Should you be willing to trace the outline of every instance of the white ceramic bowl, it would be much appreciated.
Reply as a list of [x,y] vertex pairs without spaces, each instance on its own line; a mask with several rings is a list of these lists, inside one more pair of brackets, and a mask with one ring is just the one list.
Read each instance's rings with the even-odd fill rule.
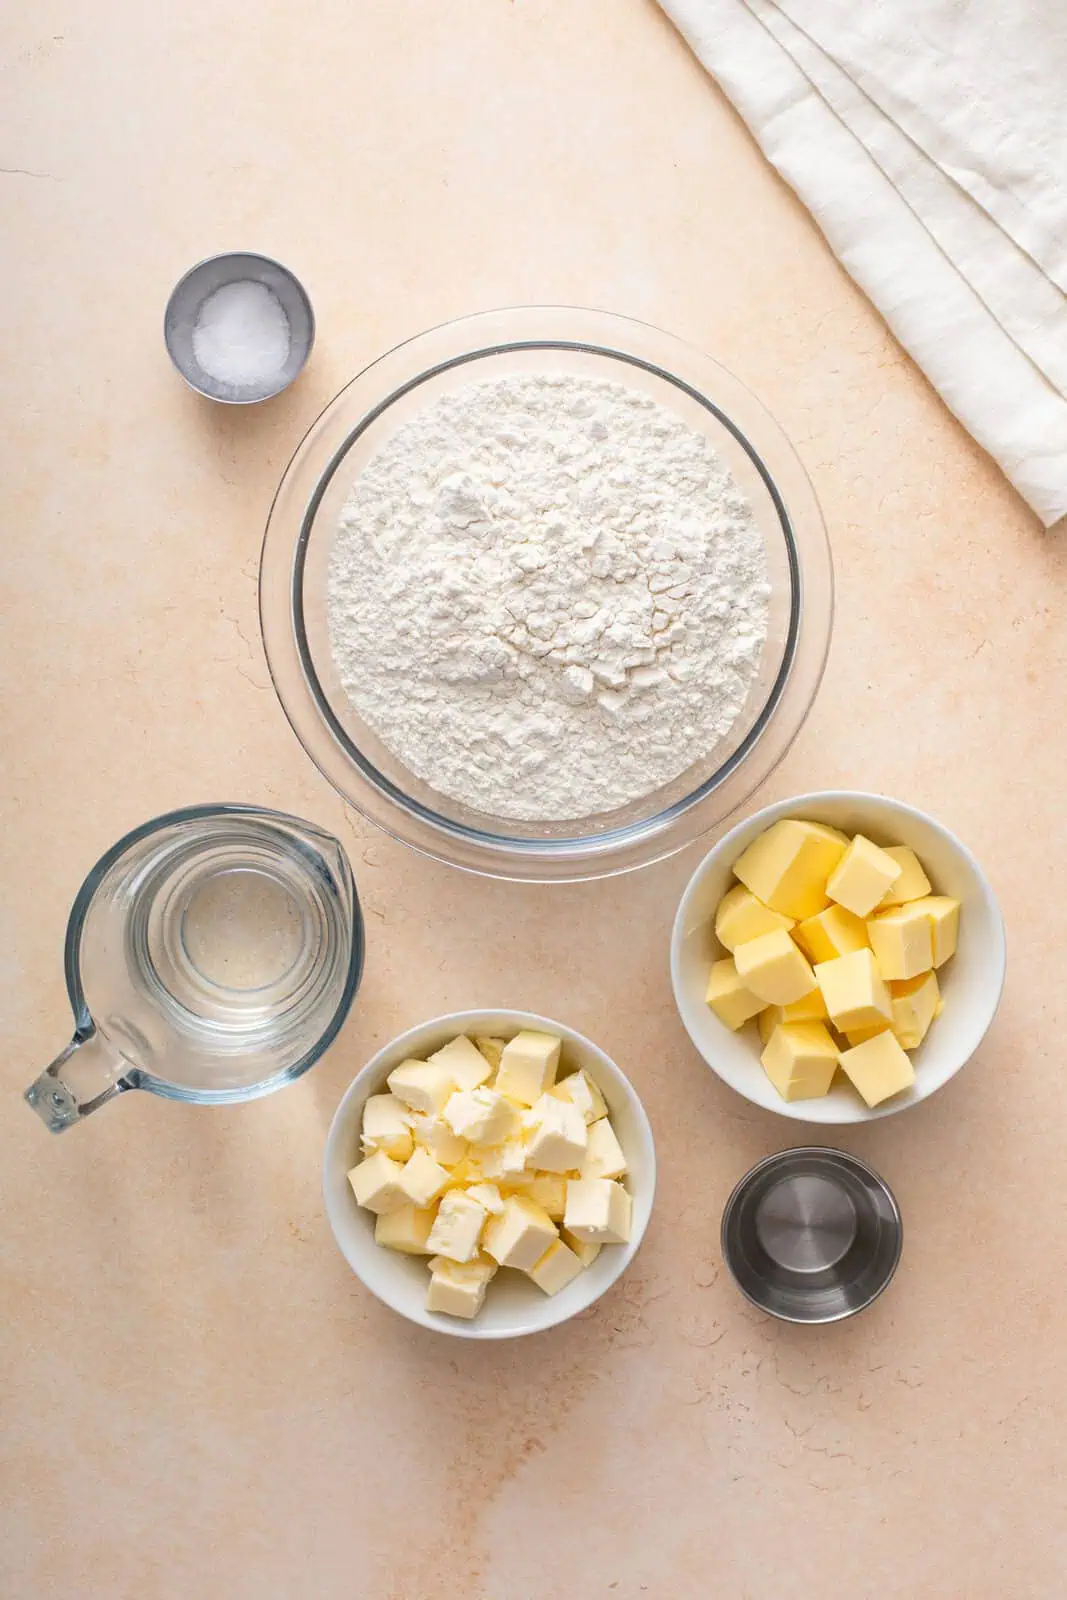
[[[930,1096],[952,1078],[973,1054],[993,1020],[1005,981],[1006,951],[1003,920],[994,892],[976,860],[956,836],[928,815],[897,800],[861,791],[824,791],[793,797],[769,806],[738,824],[713,847],[695,872],[683,896],[672,933],[671,979],[680,1016],[697,1050],[721,1079],[755,1104],[792,1119],[819,1124],[857,1123],[893,1115]],[[784,1102],[766,1076],[759,1061],[759,1042],[750,1026],[734,1034],[714,1015],[704,999],[711,962],[724,954],[714,937],[713,920],[717,904],[732,882],[732,864],[751,841],[774,822],[787,816],[822,822],[852,833],[861,832],[877,843],[908,845],[916,851],[936,892],[951,895],[962,902],[957,953],[938,973],[945,1008],[914,1055],[915,1087],[870,1110],[849,1086],[837,1083],[825,1098]]]
[[[364,1067],[343,1096],[328,1133],[324,1162],[324,1193],[327,1216],[339,1247],[354,1272],[379,1299],[409,1320],[436,1331],[465,1338],[500,1339],[541,1332],[574,1316],[596,1301],[626,1270],[639,1247],[651,1213],[656,1177],[654,1142],[646,1113],[633,1087],[612,1060],[585,1036],[554,1020],[517,1010],[464,1011],[427,1021],[393,1040]],[[461,1033],[510,1037],[525,1027],[556,1034],[563,1040],[561,1072],[583,1066],[602,1092],[630,1169],[626,1182],[633,1196],[632,1234],[627,1246],[606,1246],[589,1269],[551,1298],[520,1272],[502,1271],[491,1282],[483,1309],[470,1322],[425,1310],[428,1275],[425,1257],[408,1257],[375,1244],[373,1215],[356,1204],[346,1175],[359,1158],[359,1133],[365,1099],[383,1089],[387,1074],[404,1058],[422,1059]]]

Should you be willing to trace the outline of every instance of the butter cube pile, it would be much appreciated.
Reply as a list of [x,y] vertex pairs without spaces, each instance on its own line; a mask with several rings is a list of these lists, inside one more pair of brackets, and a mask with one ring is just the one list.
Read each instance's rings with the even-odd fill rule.
[[624,1184],[627,1164],[598,1086],[582,1068],[557,1081],[562,1041],[554,1036],[526,1029],[511,1039],[458,1037],[423,1061],[405,1060],[387,1076],[388,1092],[369,1096],[363,1111],[360,1161],[347,1175],[357,1202],[376,1214],[375,1240],[385,1248],[430,1258],[426,1309],[470,1319],[482,1308],[490,1281],[501,1266],[525,1273],[545,1294],[554,1295],[594,1262],[603,1244],[625,1244],[630,1238],[631,1197]]
[[942,1005],[936,971],[956,952],[960,902],[936,893],[915,853],[906,846],[881,847],[859,833],[854,837],[818,823],[787,818],[774,824],[744,850],[732,869],[739,882],[724,895],[715,913],[715,936],[729,954],[712,965],[706,1002],[733,1031],[756,1019],[762,1046],[761,1064],[780,1095],[789,1101],[826,1095],[839,1068],[871,1108],[914,1084],[914,1069],[907,1053],[920,1045]]

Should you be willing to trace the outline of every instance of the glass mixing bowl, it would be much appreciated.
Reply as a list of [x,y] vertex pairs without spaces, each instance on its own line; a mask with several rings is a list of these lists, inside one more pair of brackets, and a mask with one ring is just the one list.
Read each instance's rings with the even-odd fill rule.
[[[301,443],[279,486],[268,521],[261,559],[260,614],[266,653],[275,687],[291,725],[310,757],[344,798],[384,830],[420,851],[466,869],[516,881],[574,881],[630,870],[675,853],[718,823],[749,796],[781,760],[809,711],[824,668],[831,630],[833,583],[829,549],[815,493],[789,443],[763,407],[736,379],[708,357],[659,329],[611,314],[564,307],[524,307],[484,313],[431,329],[392,350],[363,371],[327,406]],[[566,822],[517,822],[478,812],[436,791],[406,768],[355,711],[340,683],[330,650],[326,598],[332,547],[343,502],[360,471],[397,428],[439,397],[476,381],[547,370],[610,380],[645,393],[706,436],[750,501],[765,546],[770,595],[770,625],[758,676],[734,728],[710,751],[697,751],[689,768],[670,784],[612,811]]]

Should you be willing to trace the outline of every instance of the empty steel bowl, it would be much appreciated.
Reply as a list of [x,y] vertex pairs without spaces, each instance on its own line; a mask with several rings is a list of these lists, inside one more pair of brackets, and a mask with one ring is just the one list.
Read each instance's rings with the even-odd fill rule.
[[[314,341],[315,321],[310,299],[296,276],[274,259],[251,252],[230,252],[205,259],[187,271],[172,292],[165,311],[164,334],[167,350],[177,371],[196,393],[226,404],[253,404],[279,394],[293,382],[307,362]],[[238,385],[216,379],[201,366],[194,351],[194,331],[202,304],[218,289],[237,282],[254,282],[267,287],[278,300],[289,324],[289,351],[283,367],[258,384]]]
[[890,1189],[875,1172],[853,1156],[830,1148],[802,1147],[772,1155],[748,1172],[734,1190],[724,1210],[721,1237],[724,1258],[741,1292],[760,1309],[788,1322],[817,1324],[842,1320],[868,1307],[888,1285],[896,1269],[902,1248],[901,1215]]

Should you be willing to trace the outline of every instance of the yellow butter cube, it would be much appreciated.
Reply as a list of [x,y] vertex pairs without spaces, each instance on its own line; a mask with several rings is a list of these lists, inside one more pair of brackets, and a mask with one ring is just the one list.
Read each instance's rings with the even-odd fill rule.
[[905,981],[891,982],[889,986],[893,1009],[893,1031],[902,1047],[907,1050],[918,1048],[939,1010],[941,1002],[938,981],[935,973],[931,971]]
[[788,1101],[820,1097],[828,1092],[838,1061],[838,1050],[825,1025],[819,1022],[780,1024],[776,1027],[761,1056],[761,1061],[768,1077],[783,1099]]
[[850,1047],[863,1043],[892,1027],[891,1022],[883,1020],[879,1023],[847,1031],[845,1037]]
[[957,944],[960,907],[959,901],[951,897],[931,895],[910,903],[909,910],[921,910],[930,918],[933,948],[933,966],[937,968],[944,964],[955,952]]
[[892,1032],[883,1031],[867,1041],[841,1053],[840,1065],[868,1106],[872,1108],[914,1084],[914,1072],[911,1061]]
[[792,819],[784,819],[774,824],[750,844],[734,864],[733,873],[763,904],[787,917],[798,919],[811,917],[827,905],[826,882],[847,848],[847,836],[821,824]]
[[885,853],[898,862],[902,869],[901,875],[890,888],[880,903],[880,909],[902,904],[930,894],[931,884],[915,852],[907,846],[885,846]]
[[811,966],[785,930],[779,929],[737,946],[733,958],[739,978],[748,990],[765,1004],[788,1005],[801,999],[815,987],[815,977]]
[[856,834],[826,883],[829,898],[854,913],[857,917],[866,918],[878,905],[886,892],[902,875],[902,867],[885,851],[861,834]]
[[706,994],[707,1003],[725,1025],[735,1031],[764,1007],[765,1002],[749,990],[740,980],[733,958],[727,957],[715,963],[712,967]]
[[765,1044],[776,1027],[782,1023],[828,1020],[828,1013],[822,991],[816,987],[799,1001],[787,1006],[770,1006],[760,1013],[757,1023],[761,1039]]
[[917,976],[933,967],[932,921],[922,908],[922,902],[911,902],[881,913],[868,920],[867,929],[870,942],[879,970],[887,980],[906,980]]
[[742,884],[736,884],[720,901],[715,917],[715,931],[717,939],[727,949],[732,951],[737,945],[779,928],[791,930],[794,920],[768,908]]
[[866,922],[842,906],[835,904],[796,925],[791,935],[811,962],[827,961],[869,946]]
[[830,1017],[837,1029],[846,1032],[892,1023],[892,1007],[888,989],[878,970],[871,949],[864,949],[815,966],[815,976],[824,997]]
[[757,1026],[761,1042],[765,1045],[769,1040],[775,1029],[781,1024],[783,1008],[771,1005],[760,1012],[757,1019]]

